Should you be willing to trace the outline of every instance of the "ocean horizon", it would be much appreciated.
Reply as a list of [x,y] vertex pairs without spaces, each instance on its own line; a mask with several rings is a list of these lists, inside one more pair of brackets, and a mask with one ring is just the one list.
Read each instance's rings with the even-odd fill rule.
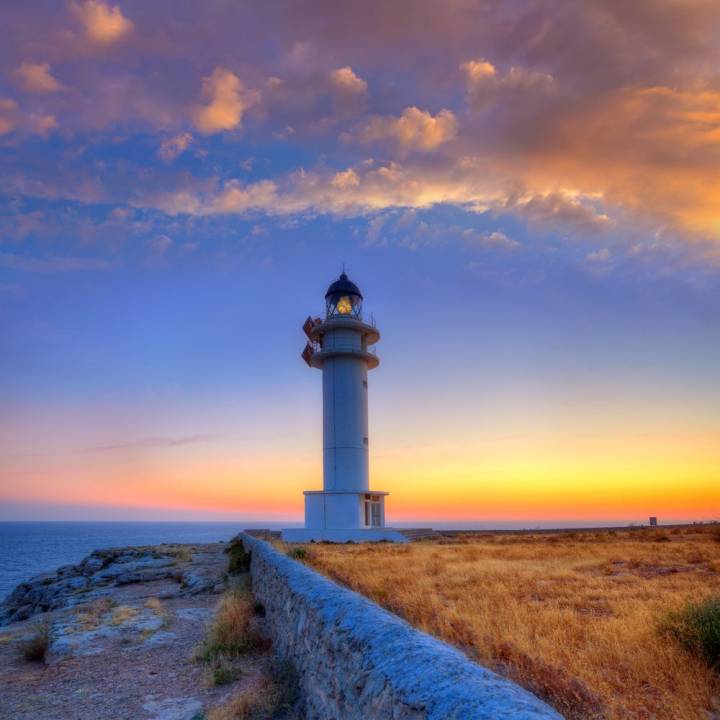
[[[0,602],[20,583],[42,573],[51,572],[64,565],[77,563],[96,549],[137,545],[152,545],[164,543],[202,543],[227,541],[243,529],[262,528],[278,530],[284,527],[297,527],[302,523],[288,521],[56,521],[0,521]],[[483,521],[418,521],[392,523],[397,527],[428,527],[451,530],[539,530],[590,527],[609,527],[641,524],[613,521],[556,521],[540,522],[500,521],[493,522]]]

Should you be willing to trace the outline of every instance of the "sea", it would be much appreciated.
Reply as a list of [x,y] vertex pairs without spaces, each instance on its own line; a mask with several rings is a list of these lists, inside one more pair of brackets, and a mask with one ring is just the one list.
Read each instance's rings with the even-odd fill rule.
[[[198,543],[227,541],[250,524],[239,522],[106,522],[0,522],[0,602],[20,583],[38,574],[55,570],[60,566],[77,563],[96,549],[134,545],[153,545],[163,543]],[[262,527],[269,527],[273,523],[265,523]]]

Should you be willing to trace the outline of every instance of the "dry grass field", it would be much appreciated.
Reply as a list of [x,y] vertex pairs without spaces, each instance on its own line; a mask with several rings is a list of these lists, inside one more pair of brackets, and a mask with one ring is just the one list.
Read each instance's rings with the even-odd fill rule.
[[689,601],[720,593],[720,537],[710,528],[695,528],[538,534],[474,534],[404,545],[314,545],[306,549],[305,561],[330,577],[362,593],[426,631],[460,647],[478,661],[532,690],[569,718],[686,720],[720,718],[720,680],[706,664],[661,630],[665,617]]

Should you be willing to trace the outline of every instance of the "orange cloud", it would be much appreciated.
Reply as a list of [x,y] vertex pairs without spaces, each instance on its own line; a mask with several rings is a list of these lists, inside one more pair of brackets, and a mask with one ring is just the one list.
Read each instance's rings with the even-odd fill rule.
[[22,88],[28,92],[43,93],[51,93],[59,91],[61,87],[60,83],[52,75],[50,71],[50,65],[47,63],[22,63],[20,67],[14,72]]
[[258,102],[259,96],[257,92],[245,90],[241,80],[233,72],[218,66],[209,77],[203,79],[203,95],[209,100],[208,104],[197,108],[194,117],[195,125],[200,132],[210,134],[226,130],[232,130],[241,126],[243,115],[247,109]]
[[[313,12],[293,7],[280,18],[271,6],[261,10],[236,4],[224,14],[204,13],[202,34],[184,31],[198,24],[199,5],[173,6],[175,22],[162,24],[168,9],[156,3],[143,4],[143,27],[135,27],[112,0],[72,0],[72,7],[92,43],[111,43],[137,32],[138,43],[115,50],[112,67],[75,67],[76,52],[62,46],[63,80],[85,100],[81,114],[57,88],[49,63],[22,63],[28,47],[52,47],[50,11],[36,10],[38,23],[14,22],[20,39],[6,50],[18,81],[31,92],[45,92],[42,109],[23,104],[22,113],[8,97],[0,105],[0,133],[18,128],[47,132],[55,121],[73,131],[141,123],[161,132],[159,158],[169,161],[187,148],[186,113],[202,134],[240,129],[249,108],[260,104],[260,97],[216,59],[231,56],[239,37],[225,28],[242,27],[249,86],[261,88],[267,143],[281,137],[316,154],[319,166],[342,168],[359,161],[355,147],[335,143],[337,136],[359,144],[376,144],[386,160],[385,170],[353,168],[353,176],[310,171],[298,178],[271,177],[282,212],[308,208],[359,212],[388,207],[427,207],[437,202],[465,204],[474,209],[496,207],[487,196],[501,196],[504,211],[603,230],[614,223],[618,231],[660,233],[718,260],[720,232],[720,146],[718,126],[720,48],[713,30],[720,20],[720,4],[711,0],[693,2],[640,0],[631,3],[582,1],[558,11],[556,2],[545,0],[511,4],[471,3],[477,22],[468,23],[466,6],[431,0],[415,13],[388,13],[383,2],[367,0],[361,12],[351,14],[340,4],[320,3]],[[225,206],[215,194],[192,191],[207,181],[206,168],[197,169],[198,177],[163,200],[175,212],[214,212]],[[204,99],[192,107],[184,78],[216,68],[203,82]],[[402,89],[401,113],[387,114],[392,87]],[[259,38],[276,38],[278,56],[267,57]],[[163,27],[162,43],[151,41],[152,26]],[[475,158],[473,167],[459,168],[466,158]],[[232,209],[248,205],[243,201],[228,203]],[[42,34],[33,40],[30,27]]]
[[495,66],[484,58],[465,62],[460,65],[460,69],[465,75],[469,103],[476,108],[481,108],[491,103],[501,101],[501,92],[516,91],[525,91],[550,92],[554,87],[554,80],[551,75],[533,70],[514,66],[504,75],[499,74]]
[[117,5],[110,6],[102,0],[86,0],[80,4],[73,4],[71,8],[83,25],[88,39],[96,44],[112,44],[122,39],[131,33],[135,27],[132,21],[125,17]]
[[367,92],[367,83],[355,74],[350,66],[346,66],[332,71],[330,74],[330,79],[333,86],[340,91],[355,94],[361,94]]
[[57,119],[52,115],[40,115],[23,113],[15,100],[8,98],[0,98],[0,135],[6,134],[19,129],[23,129],[29,132],[44,136],[51,130],[57,126]]
[[400,117],[376,116],[370,119],[359,131],[357,135],[362,142],[374,142],[388,140],[395,142],[401,151],[407,152],[415,150],[425,152],[431,151],[455,137],[457,133],[457,121],[455,115],[452,111],[444,109],[434,116],[427,112],[413,106],[405,109]]
[[619,205],[657,223],[690,231],[698,236],[716,240],[720,237],[720,91],[705,89],[679,90],[659,86],[623,89],[598,97],[590,105],[574,110],[569,108],[564,116],[555,115],[545,129],[546,144],[533,147],[523,160],[525,182],[549,183],[558,178],[586,191],[600,190],[606,202]]
[[21,114],[17,102],[9,98],[0,98],[0,135],[7,134],[16,128],[20,123]]
[[221,214],[240,214],[250,211],[259,211],[274,215],[284,215],[309,211],[351,216],[392,208],[428,208],[441,203],[461,205],[478,212],[492,210],[500,214],[515,213],[536,224],[551,227],[562,226],[577,233],[598,232],[612,225],[612,220],[594,207],[600,198],[596,194],[586,195],[576,190],[561,189],[546,191],[540,187],[519,193],[516,182],[511,182],[507,176],[493,175],[489,170],[479,174],[475,160],[464,158],[452,166],[435,168],[391,162],[380,165],[372,162],[334,173],[300,171],[278,179],[246,183],[234,179],[209,192],[195,193],[186,190],[143,196],[142,204],[173,214],[208,215]]

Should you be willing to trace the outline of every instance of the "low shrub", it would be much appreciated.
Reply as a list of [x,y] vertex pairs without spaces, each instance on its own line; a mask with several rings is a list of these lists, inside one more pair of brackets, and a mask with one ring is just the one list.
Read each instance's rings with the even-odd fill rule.
[[288,556],[294,559],[298,560],[302,560],[306,559],[308,554],[307,550],[304,546],[298,546],[290,548],[287,552]]
[[270,643],[250,624],[254,611],[254,603],[250,594],[236,589],[226,593],[220,601],[216,613],[215,619],[199,652],[199,657],[206,661],[215,661],[219,656],[236,657],[252,651],[264,651],[269,649]]
[[239,668],[233,665],[228,659],[221,655],[216,661],[212,671],[212,681],[213,685],[217,686],[229,684],[238,679],[242,673]]
[[710,534],[714,541],[719,542],[720,544],[720,524],[714,524],[710,530]]
[[720,596],[710,596],[700,601],[689,601],[681,610],[670,612],[661,624],[661,632],[675,638],[685,649],[703,659],[711,668],[720,669]]
[[270,674],[265,674],[252,686],[222,705],[211,710],[207,716],[207,720],[269,720],[281,716],[289,719],[295,717],[293,710],[297,703],[298,693],[297,675],[287,666],[283,666]]
[[225,550],[229,557],[228,573],[235,574],[249,572],[251,556],[250,553],[246,552],[241,541],[233,541]]
[[44,662],[46,657],[50,642],[50,630],[48,624],[44,623],[35,627],[32,635],[23,642],[21,648],[24,659],[30,662]]

